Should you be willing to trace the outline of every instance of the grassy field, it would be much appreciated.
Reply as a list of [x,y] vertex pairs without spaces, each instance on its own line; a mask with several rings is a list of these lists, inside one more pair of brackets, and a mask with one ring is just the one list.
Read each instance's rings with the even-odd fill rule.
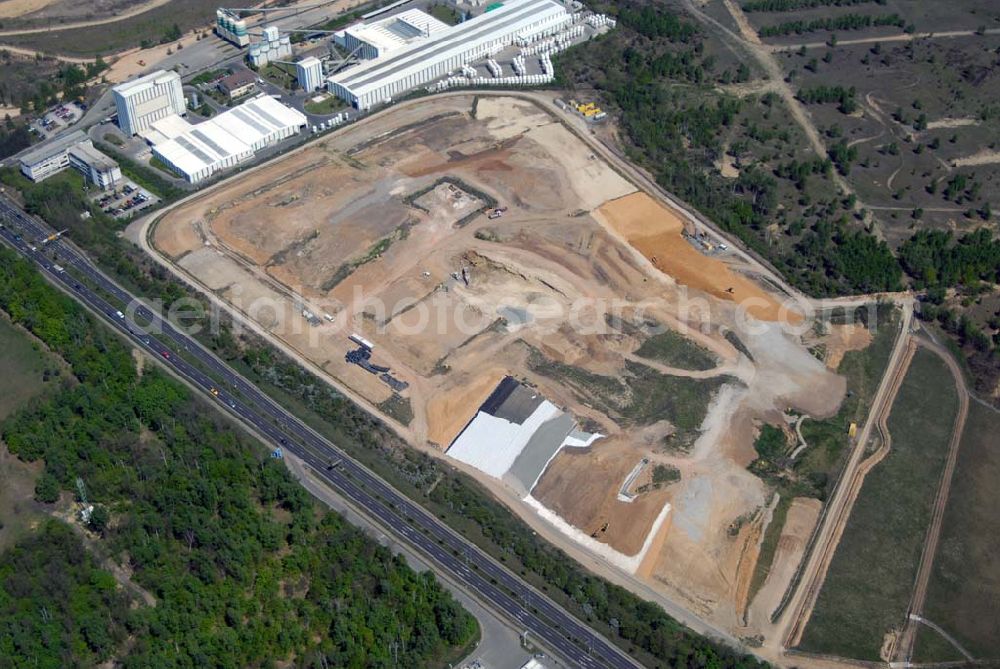
[[955,415],[957,411],[957,393],[945,364],[934,354],[922,349],[917,352],[893,406],[887,425],[892,436],[892,450],[867,476],[846,527],[800,645],[800,650],[877,661],[885,633],[900,628],[905,616]]
[[964,659],[961,653],[946,639],[935,630],[922,624],[917,630],[914,647],[913,657],[915,662],[943,662],[960,661]]
[[687,338],[676,332],[669,330],[646,339],[636,352],[636,355],[674,367],[693,370],[706,370],[715,367],[717,362],[713,355]]
[[750,601],[763,584],[770,569],[787,512],[794,497],[803,495],[825,499],[843,464],[850,422],[862,423],[865,418],[870,401],[884,373],[898,329],[898,312],[883,312],[870,345],[863,350],[847,352],[836,371],[847,378],[847,387],[849,394],[834,417],[822,420],[807,419],[802,426],[803,436],[809,446],[790,467],[781,468],[776,462],[754,466],[781,496],[771,521],[765,531],[749,594]]
[[197,27],[209,30],[215,18],[215,9],[219,6],[217,2],[206,0],[172,0],[166,4],[143,13],[117,22],[89,27],[4,37],[3,41],[10,45],[47,52],[78,56],[106,55],[144,44],[158,44],[164,39],[176,24],[182,33]]
[[[55,384],[64,372],[55,359],[39,347],[36,341],[26,333],[12,325],[5,314],[0,314],[0,378],[4,379],[4,391],[0,396],[0,421]],[[25,529],[45,514],[33,500],[34,483],[41,471],[39,464],[27,464],[10,455],[4,445],[0,445],[0,551],[11,545]],[[47,368],[50,372],[48,381],[42,380]],[[53,376],[50,371],[60,369],[60,376]]]
[[461,15],[459,11],[449,4],[435,3],[426,8],[430,15],[448,25],[457,25],[461,20]]
[[4,391],[0,395],[0,422],[34,397],[42,393],[47,386],[55,382],[59,377],[51,372],[58,371],[59,375],[64,374],[56,359],[43,350],[37,342],[26,333],[14,326],[4,314],[0,314],[0,378],[4,379]]
[[334,95],[329,95],[319,102],[306,102],[305,109],[308,113],[315,114],[332,114],[347,106],[343,100]]
[[[1000,431],[1000,415],[972,401],[942,526],[942,532],[929,586],[924,616],[938,624],[954,636],[977,658],[1000,659],[1000,559],[1000,535],[997,531],[997,520],[1000,516],[1000,497],[995,493],[1000,477],[1000,452],[997,448]],[[918,646],[916,660],[922,662],[932,655]]]

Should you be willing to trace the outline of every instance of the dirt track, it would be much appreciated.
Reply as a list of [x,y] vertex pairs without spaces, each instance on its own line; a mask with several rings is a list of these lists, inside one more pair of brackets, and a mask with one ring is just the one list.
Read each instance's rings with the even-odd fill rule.
[[802,634],[822,585],[826,573],[866,472],[873,465],[872,458],[862,461],[873,429],[877,429],[886,436],[885,422],[914,350],[909,331],[912,317],[912,302],[903,305],[900,334],[893,349],[885,375],[875,395],[865,424],[860,432],[841,476],[840,482],[828,502],[820,521],[820,525],[797,586],[776,623],[776,634],[769,640],[774,656],[781,658],[783,649],[795,646]]
[[930,578],[939,541],[942,521],[950,493],[950,489],[969,406],[969,393],[965,377],[951,353],[926,338],[921,338],[919,343],[939,356],[947,365],[952,374],[959,396],[959,410],[956,416],[947,457],[936,496],[911,600],[908,610],[907,622],[897,644],[894,660],[908,663],[912,660],[917,628],[922,614]]
[[[941,38],[978,37],[982,34],[990,35],[1000,34],[1000,29],[986,29],[983,33],[977,30],[961,30],[934,32],[923,32],[919,33],[890,35],[862,38],[838,39],[838,46],[894,42],[905,42]],[[788,51],[797,51],[803,48],[810,49],[829,48],[828,40],[818,42],[810,42],[782,45],[767,45],[771,51],[777,53]]]

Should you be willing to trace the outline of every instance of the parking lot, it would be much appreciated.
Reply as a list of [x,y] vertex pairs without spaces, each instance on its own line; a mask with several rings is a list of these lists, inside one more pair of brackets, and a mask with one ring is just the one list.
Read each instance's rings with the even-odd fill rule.
[[107,214],[117,218],[128,218],[160,201],[155,195],[128,180],[124,180],[120,186],[114,191],[109,191],[96,195],[93,199],[102,209]]
[[53,107],[42,117],[32,122],[31,129],[44,139],[79,121],[85,110],[77,103],[71,102]]

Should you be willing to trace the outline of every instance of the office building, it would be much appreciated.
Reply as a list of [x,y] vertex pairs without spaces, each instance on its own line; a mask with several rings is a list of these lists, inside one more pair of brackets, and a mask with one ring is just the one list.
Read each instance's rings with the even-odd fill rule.
[[217,85],[220,91],[227,95],[230,100],[234,100],[249,94],[255,90],[256,84],[256,77],[252,72],[245,70],[238,70],[233,73],[222,78]]
[[115,188],[122,179],[121,169],[115,161],[94,147],[89,140],[71,147],[68,151],[69,165],[80,172],[90,182],[105,190]]
[[69,166],[68,150],[81,142],[89,140],[83,131],[78,130],[61,137],[50,140],[24,154],[20,159],[20,171],[28,178],[37,183]]
[[129,136],[138,134],[149,127],[153,122],[173,114],[183,115],[186,110],[180,75],[171,71],[160,70],[112,88],[118,115],[118,126]]
[[103,189],[113,188],[122,178],[120,168],[115,161],[95,148],[92,142],[84,132],[77,130],[62,137],[50,140],[20,157],[20,170],[26,177],[35,182],[41,181],[71,166],[82,173],[87,180]]

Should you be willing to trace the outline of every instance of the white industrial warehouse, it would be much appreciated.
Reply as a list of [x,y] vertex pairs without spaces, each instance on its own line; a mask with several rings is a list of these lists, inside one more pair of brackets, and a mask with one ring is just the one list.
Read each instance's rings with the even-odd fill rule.
[[529,494],[551,462],[564,447],[588,447],[603,436],[579,430],[574,417],[558,408],[534,390],[508,376],[501,381],[463,430],[446,451],[448,456],[472,466],[490,476],[502,480],[522,498]]
[[431,33],[411,44],[392,51],[388,54],[331,76],[327,80],[327,89],[359,109],[366,110],[404,92],[441,78],[471,62],[492,54],[513,43],[529,41],[558,32],[571,21],[571,14],[554,0],[510,0],[502,6],[447,29]]
[[418,9],[411,9],[371,23],[358,23],[335,34],[334,39],[337,44],[365,59],[384,57],[400,49],[429,37],[449,30],[451,26]]
[[303,114],[282,104],[269,96],[262,96],[231,109],[197,125],[192,125],[177,116],[171,116],[156,122],[143,135],[152,145],[153,154],[190,183],[197,183],[224,169],[232,167],[252,157],[254,153],[295,134],[306,125],[307,119]]

